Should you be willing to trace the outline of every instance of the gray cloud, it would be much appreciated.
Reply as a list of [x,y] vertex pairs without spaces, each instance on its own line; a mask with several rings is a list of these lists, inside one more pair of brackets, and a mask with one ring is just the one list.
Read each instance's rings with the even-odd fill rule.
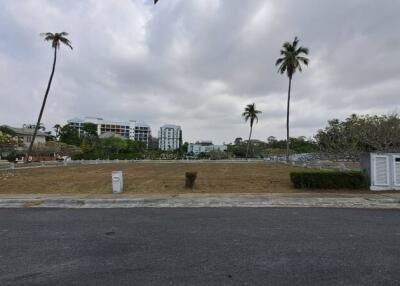
[[0,7],[0,123],[19,125],[35,121],[51,67],[52,55],[50,46],[39,38],[39,33],[49,31],[68,31],[75,50],[61,49],[55,78],[43,120],[48,128],[57,123],[65,123],[67,119],[78,116],[98,116],[118,120],[134,119],[149,122],[155,135],[159,126],[165,123],[182,124],[185,140],[211,139],[218,143],[232,141],[236,136],[247,137],[248,127],[240,117],[245,104],[255,102],[263,112],[254,132],[255,137],[264,139],[271,135],[283,137],[285,133],[286,93],[287,79],[277,73],[274,64],[283,42],[299,35],[302,44],[311,48],[311,65],[301,74],[295,74],[291,123],[293,135],[311,136],[331,118],[343,118],[352,113],[386,113],[397,111],[400,68],[400,39],[398,35],[400,2],[395,0],[347,0],[332,1],[310,0],[295,1],[227,0],[204,0],[200,1],[170,0],[161,1],[154,7],[150,1],[142,0],[94,1],[2,0]]

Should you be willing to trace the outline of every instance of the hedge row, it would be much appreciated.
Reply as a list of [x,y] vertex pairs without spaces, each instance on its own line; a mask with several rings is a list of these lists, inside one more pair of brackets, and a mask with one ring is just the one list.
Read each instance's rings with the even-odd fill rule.
[[362,172],[357,172],[353,171],[349,172],[331,171],[320,171],[312,172],[294,172],[290,173],[291,182],[293,183],[295,188],[302,189],[302,188],[315,189],[366,189],[368,186],[367,178],[365,176]]

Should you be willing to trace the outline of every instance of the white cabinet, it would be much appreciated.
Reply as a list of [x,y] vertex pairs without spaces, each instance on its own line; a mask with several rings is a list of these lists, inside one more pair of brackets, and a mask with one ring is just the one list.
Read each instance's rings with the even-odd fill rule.
[[370,162],[369,168],[361,168],[364,170],[369,169],[368,173],[370,178],[370,189],[376,191],[396,190],[400,190],[400,154],[388,153],[371,153],[368,161]]
[[389,186],[390,175],[389,172],[390,167],[389,166],[389,156],[385,155],[376,155],[375,158],[373,166],[374,166],[374,182],[376,186]]

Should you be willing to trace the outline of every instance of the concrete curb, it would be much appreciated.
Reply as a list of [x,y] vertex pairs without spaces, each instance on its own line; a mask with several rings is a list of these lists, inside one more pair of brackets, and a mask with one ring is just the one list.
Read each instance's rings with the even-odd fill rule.
[[191,197],[183,196],[151,197],[136,197],[113,198],[98,198],[50,197],[22,198],[0,198],[0,208],[140,208],[145,208],[149,207],[158,208],[201,208],[208,207],[212,208],[217,207],[246,207],[250,208],[255,207],[306,207],[329,208],[367,208],[400,209],[400,199],[396,198],[378,197],[311,197],[307,196],[301,197],[297,196],[255,195],[248,195],[214,196],[199,196]]

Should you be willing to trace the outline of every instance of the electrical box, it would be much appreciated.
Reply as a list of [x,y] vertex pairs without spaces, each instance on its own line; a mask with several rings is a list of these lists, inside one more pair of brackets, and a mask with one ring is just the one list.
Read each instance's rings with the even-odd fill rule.
[[400,153],[369,153],[361,156],[360,164],[363,172],[368,176],[370,184],[370,190],[376,191],[399,190],[400,192]]
[[113,171],[112,174],[112,189],[113,193],[122,193],[123,191],[123,175],[122,171]]

